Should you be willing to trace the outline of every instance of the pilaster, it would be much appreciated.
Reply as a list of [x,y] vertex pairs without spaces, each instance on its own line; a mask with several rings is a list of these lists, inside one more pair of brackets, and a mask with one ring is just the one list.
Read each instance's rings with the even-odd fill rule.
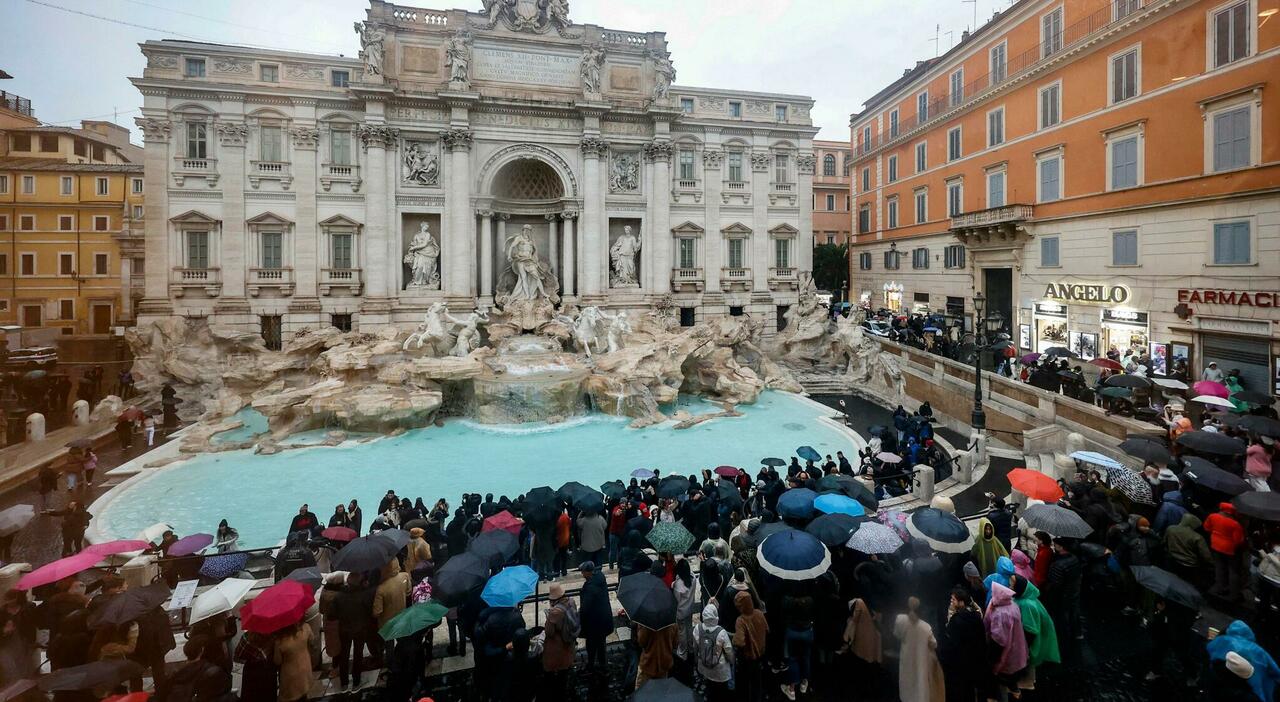
[[[386,152],[398,137],[398,130],[379,123],[367,123],[360,126],[357,132],[364,150],[368,173],[366,181],[366,221],[362,238],[363,254],[362,265],[365,282],[365,299],[361,309],[372,316],[385,315],[390,310],[391,288],[395,279],[391,274],[392,262],[388,260],[388,240],[394,237],[387,210],[383,205],[391,196],[388,190]],[[368,319],[374,324],[383,322],[386,318]]]
[[[214,309],[226,315],[247,313],[246,281],[248,261],[245,203],[245,171],[246,165],[245,140],[241,129],[217,129],[219,137],[218,169],[219,173],[218,184],[222,191],[222,216],[221,243],[217,257],[222,283],[222,290]],[[243,126],[243,97],[222,94],[223,110],[220,120],[236,126]]]
[[578,242],[575,232],[575,221],[579,214],[574,211],[566,211],[561,214],[564,221],[564,233],[562,250],[563,260],[561,283],[563,291],[562,298],[566,300],[576,295],[577,265],[575,258],[575,252]]
[[609,143],[596,137],[584,137],[580,144],[584,159],[583,179],[584,205],[580,235],[581,253],[579,265],[581,273],[581,296],[594,301],[603,296],[602,273],[604,265],[603,252],[606,248],[603,244],[607,239],[607,224],[605,213],[600,160],[608,154]]
[[770,176],[769,169],[773,161],[772,157],[767,151],[757,151],[750,154],[750,160],[752,171],[752,199],[753,213],[751,225],[750,264],[752,272],[752,290],[754,295],[768,292],[769,243],[768,224],[768,196],[770,185]]
[[168,199],[169,167],[171,162],[169,145],[173,125],[167,120],[146,117],[135,120],[144,135],[144,182],[146,186],[144,232],[145,259],[148,264],[144,285],[144,299],[140,306],[140,313],[166,315],[172,312],[169,296],[169,281],[176,263],[170,260],[170,245],[172,236],[170,232]]
[[478,213],[481,218],[481,281],[479,292],[480,297],[487,303],[491,301],[494,289],[493,264],[494,260],[493,231],[493,222],[494,212],[487,210],[482,210]]
[[645,148],[645,155],[652,162],[653,184],[650,196],[653,207],[648,230],[644,235],[644,247],[652,249],[651,261],[650,292],[658,297],[670,291],[672,241],[670,219],[670,194],[671,188],[670,165],[674,145],[668,140],[650,142]]
[[721,269],[724,265],[725,242],[720,233],[722,227],[720,210],[723,181],[722,169],[724,154],[718,141],[713,144],[709,133],[702,159],[704,168],[703,177],[705,213],[705,231],[701,240],[696,244],[701,250],[704,280],[703,303],[709,305],[721,305],[723,300],[720,284]]
[[446,193],[446,214],[449,222],[444,235],[444,254],[449,266],[443,270],[443,288],[446,298],[474,299],[476,295],[474,240],[475,241],[475,215],[471,205],[470,153],[474,137],[472,132],[465,128],[454,128],[443,131],[440,138],[448,148],[450,155],[449,187]]
[[[317,159],[319,132],[309,114],[307,121],[300,120],[290,133],[293,147],[292,164],[295,181],[296,213],[293,234],[293,258],[292,263],[295,288],[290,311],[304,314],[314,314],[318,309],[318,273],[320,266],[318,247],[320,241],[316,189],[318,164]],[[316,319],[300,320],[315,323]]]

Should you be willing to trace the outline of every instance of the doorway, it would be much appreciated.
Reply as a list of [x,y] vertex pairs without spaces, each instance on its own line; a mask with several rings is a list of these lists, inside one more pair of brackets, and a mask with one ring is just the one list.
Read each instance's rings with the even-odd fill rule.
[[37,327],[42,326],[43,317],[41,305],[23,305],[21,309],[21,322],[23,326],[32,327]]
[[260,320],[261,335],[268,350],[280,350],[282,347],[282,320],[280,315],[261,315]]
[[91,305],[91,333],[96,334],[110,334],[113,320],[113,306],[109,303],[95,303]]
[[1013,292],[1012,287],[1012,268],[984,268],[983,273],[983,288],[987,300],[986,307],[988,316],[997,314],[1001,316],[1004,332],[1008,333],[1011,329]]

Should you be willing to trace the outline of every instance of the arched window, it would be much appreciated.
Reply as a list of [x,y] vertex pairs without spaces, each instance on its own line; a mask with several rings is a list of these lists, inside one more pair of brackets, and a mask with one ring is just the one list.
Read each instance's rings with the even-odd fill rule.
[[823,157],[823,175],[832,177],[836,176],[836,160],[833,154],[828,154]]

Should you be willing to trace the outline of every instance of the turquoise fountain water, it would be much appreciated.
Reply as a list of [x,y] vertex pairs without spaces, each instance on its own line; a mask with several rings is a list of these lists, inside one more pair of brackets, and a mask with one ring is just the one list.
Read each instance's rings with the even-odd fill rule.
[[[825,455],[841,450],[851,457],[862,442],[841,426],[819,419],[833,412],[805,398],[768,390],[755,405],[740,406],[743,417],[715,419],[678,431],[670,423],[641,429],[627,428],[628,420],[595,413],[559,424],[484,425],[463,419],[448,420],[444,425],[362,443],[292,450],[273,455],[255,455],[249,450],[205,454],[162,469],[149,470],[112,492],[98,510],[94,525],[105,538],[132,538],[145,527],[158,522],[171,523],[180,535],[213,531],[223,517],[240,532],[242,548],[274,545],[284,537],[289,521],[303,501],[326,523],[336,504],[357,498],[363,508],[366,530],[381,497],[388,488],[403,496],[422,497],[429,506],[442,496],[455,508],[463,492],[515,496],[537,485],[557,487],[572,479],[596,487],[611,479],[628,480],[632,470],[643,467],[687,475],[728,463],[755,472],[764,456],[790,457],[798,446],[809,444]],[[694,414],[718,411],[718,406],[693,398],[681,398],[679,405]]]

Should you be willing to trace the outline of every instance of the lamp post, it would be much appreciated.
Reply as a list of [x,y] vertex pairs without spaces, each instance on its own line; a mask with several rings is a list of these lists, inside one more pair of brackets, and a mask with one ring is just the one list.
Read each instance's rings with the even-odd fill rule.
[[986,301],[981,292],[977,292],[973,299],[975,315],[974,324],[975,350],[974,369],[975,373],[974,390],[974,402],[971,419],[971,426],[977,432],[981,433],[985,428],[985,414],[982,403],[981,380],[981,353],[986,344],[984,309]]

